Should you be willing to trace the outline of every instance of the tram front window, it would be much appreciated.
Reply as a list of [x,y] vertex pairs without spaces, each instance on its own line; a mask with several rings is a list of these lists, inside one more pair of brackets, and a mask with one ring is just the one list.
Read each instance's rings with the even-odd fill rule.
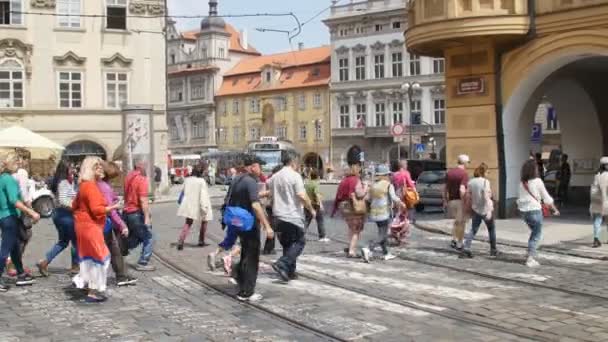
[[265,165],[261,166],[263,173],[270,173],[276,166],[281,165],[281,151],[257,151],[253,153],[265,163]]

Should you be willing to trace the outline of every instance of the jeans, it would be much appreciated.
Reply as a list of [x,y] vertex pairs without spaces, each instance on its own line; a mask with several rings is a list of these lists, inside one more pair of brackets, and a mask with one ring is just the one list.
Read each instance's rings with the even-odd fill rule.
[[111,258],[111,265],[114,272],[117,278],[125,277],[126,276],[124,259],[122,254],[121,249],[119,244],[121,240],[116,235],[113,229],[108,232],[104,233],[104,239],[107,246],[110,252]]
[[145,224],[143,212],[139,211],[137,212],[125,214],[125,221],[129,229],[128,246],[129,250],[136,248],[140,244],[142,244],[142,252],[138,264],[143,265],[147,265],[151,258],[153,251],[154,240],[151,226]]
[[594,214],[592,215],[593,221],[593,227],[594,239],[600,239],[601,228],[604,218],[601,214]]
[[495,221],[493,217],[489,219],[473,211],[472,222],[472,226],[470,231],[467,235],[464,245],[464,250],[470,250],[471,244],[473,239],[478,231],[482,221],[484,222],[487,228],[490,241],[491,250],[496,250],[496,236]]
[[52,219],[58,234],[58,242],[46,253],[46,262],[51,263],[71,242],[72,246],[71,253],[72,266],[78,265],[78,261],[77,246],[73,214],[71,210],[64,208],[58,208],[54,211]]
[[[326,236],[325,228],[324,223],[324,216],[322,211],[319,205],[314,205],[314,208],[316,212],[316,216],[314,218],[316,220],[319,239],[325,238]],[[308,228],[311,223],[313,218],[312,215],[306,209],[306,220],[305,225],[307,231],[309,229]]]
[[238,233],[241,244],[241,258],[239,263],[234,268],[236,271],[237,278],[236,279],[239,286],[239,291],[238,295],[242,297],[249,297],[254,294],[257,280],[260,252],[260,234],[259,227],[255,227],[250,231]]
[[531,232],[528,244],[528,256],[535,257],[537,254],[537,248],[542,236],[542,231],[543,215],[541,210],[522,212],[522,215],[525,222],[530,228]]
[[387,244],[388,238],[389,220],[384,221],[376,222],[378,230],[378,239],[370,241],[369,248],[372,252],[376,246],[380,246],[384,255],[388,255],[388,251]]
[[277,231],[279,234],[279,240],[283,249],[283,256],[277,260],[277,264],[290,275],[295,275],[297,258],[302,254],[306,243],[304,229],[291,223],[277,220]]
[[17,216],[9,216],[0,220],[0,227],[2,234],[0,245],[0,276],[3,274],[6,266],[6,261],[9,254],[18,274],[23,274],[24,272],[22,261],[22,257],[20,245],[19,232],[20,226],[21,224]]

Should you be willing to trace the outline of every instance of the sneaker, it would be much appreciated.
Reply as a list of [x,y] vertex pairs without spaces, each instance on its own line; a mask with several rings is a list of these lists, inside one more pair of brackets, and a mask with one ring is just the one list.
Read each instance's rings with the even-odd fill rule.
[[232,269],[232,257],[229,255],[227,255],[222,258],[223,263],[223,268],[226,274],[230,274]]
[[396,256],[389,253],[390,254],[386,254],[384,257],[384,260],[387,261],[392,260],[396,258]]
[[184,244],[182,243],[178,243],[177,245],[177,249],[178,251],[182,251],[184,248]]
[[141,271],[145,272],[154,271],[156,270],[154,266],[146,264],[140,264],[138,263],[135,268],[137,271]]
[[236,279],[231,277],[229,280],[230,283],[234,285],[237,285],[238,283]]
[[539,264],[533,257],[528,257],[526,262],[526,266],[532,268],[534,268],[540,266],[540,262]]
[[493,257],[497,257],[499,253],[496,249],[494,249],[490,251],[490,256]]
[[241,301],[255,302],[259,301],[263,299],[263,296],[257,293],[254,293],[254,294],[248,297],[244,297],[239,295],[237,295],[237,299]]
[[287,272],[280,267],[277,263],[273,263],[272,266],[273,270],[278,273],[278,274],[283,281],[287,282],[289,281],[289,277]]
[[17,277],[16,286],[25,286],[32,285],[34,282],[34,280],[32,276],[26,273],[23,273]]
[[216,265],[216,254],[214,253],[210,253],[207,257],[207,264],[210,271],[215,271]]
[[470,259],[473,258],[473,255],[471,251],[469,250],[464,250],[459,256],[459,258],[465,259],[466,258]]
[[49,275],[48,266],[48,262],[47,262],[44,260],[41,261],[36,264],[40,274],[44,277],[48,277]]
[[107,301],[108,298],[106,296],[98,295],[87,295],[86,299],[85,297],[85,302],[88,303],[101,303]]
[[453,240],[452,240],[450,244],[450,247],[454,249],[458,249],[458,245],[457,241]]
[[69,272],[71,275],[75,275],[79,273],[80,269],[79,270],[79,265],[75,265],[70,268]]
[[318,241],[322,243],[329,243],[331,240],[329,238],[325,237],[318,240]]
[[5,280],[0,278],[0,292],[6,292],[8,291],[10,287],[6,284]]
[[593,243],[592,248],[596,248],[601,247],[602,244],[599,239],[595,238],[594,239]]
[[362,255],[363,259],[366,263],[370,263],[371,257],[372,257],[372,253],[369,248],[362,248]]
[[122,286],[135,285],[138,279],[130,276],[126,276],[122,277],[119,277],[115,280],[117,280],[117,286],[122,287]]

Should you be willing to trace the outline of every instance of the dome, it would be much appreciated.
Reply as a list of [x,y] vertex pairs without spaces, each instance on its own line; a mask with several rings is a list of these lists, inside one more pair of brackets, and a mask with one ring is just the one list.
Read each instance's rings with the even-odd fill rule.
[[207,17],[201,21],[201,30],[216,29],[226,30],[225,29],[226,22],[220,17],[214,16],[211,16]]

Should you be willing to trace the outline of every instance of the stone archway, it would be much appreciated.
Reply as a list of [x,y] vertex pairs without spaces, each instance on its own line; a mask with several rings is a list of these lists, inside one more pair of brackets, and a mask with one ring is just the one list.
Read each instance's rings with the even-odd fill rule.
[[302,164],[305,168],[317,170],[317,174],[322,178],[324,174],[324,165],[322,157],[319,154],[312,152],[305,154],[303,158],[302,159]]
[[262,136],[275,136],[275,112],[274,108],[272,104],[268,103],[263,106],[262,115],[262,123],[261,132]]
[[107,153],[105,149],[100,145],[95,142],[88,140],[79,140],[71,143],[67,145],[63,153],[62,158],[66,159],[72,162],[79,162],[83,160],[86,156],[97,156],[105,160],[107,157]]

